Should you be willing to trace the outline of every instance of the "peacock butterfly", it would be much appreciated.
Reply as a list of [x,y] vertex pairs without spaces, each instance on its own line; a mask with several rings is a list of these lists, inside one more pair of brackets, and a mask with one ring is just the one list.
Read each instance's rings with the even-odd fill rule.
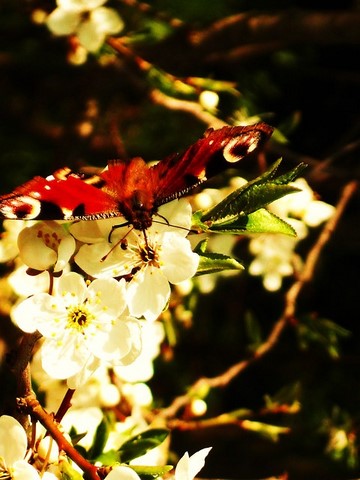
[[110,161],[107,167],[98,175],[87,176],[83,174],[74,173],[68,168],[62,168],[46,178],[37,176],[15,189],[12,193],[0,196],[0,218],[7,219],[78,220],[91,220],[122,216],[136,229],[144,230],[151,226],[153,217],[157,212],[159,206],[184,195],[196,186],[225,168],[249,155],[262,146],[272,133],[273,128],[263,122],[249,126],[225,127],[216,130],[209,128],[203,137],[180,154],[170,155],[150,168],[141,157],[136,157],[128,162],[117,160]]

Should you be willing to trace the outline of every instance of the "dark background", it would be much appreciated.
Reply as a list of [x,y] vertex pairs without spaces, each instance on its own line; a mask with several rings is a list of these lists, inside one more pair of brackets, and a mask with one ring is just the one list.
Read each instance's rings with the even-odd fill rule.
[[[285,167],[292,168],[307,156],[312,160],[306,174],[310,184],[323,200],[335,204],[345,183],[359,176],[360,11],[356,1],[237,1],[209,2],[204,0],[160,1],[147,2],[151,8],[145,14],[120,2],[115,2],[126,23],[126,34],[137,39],[132,48],[138,55],[175,76],[211,78],[234,82],[241,95],[235,96],[228,92],[220,93],[219,116],[229,122],[234,111],[241,108],[279,128],[289,138],[286,145],[270,144],[267,153],[269,163],[283,151]],[[264,395],[274,395],[285,386],[298,384],[297,395],[302,407],[297,415],[277,415],[260,420],[289,426],[293,429],[276,443],[234,426],[173,433],[173,449],[179,453],[213,445],[201,476],[215,478],[261,478],[288,472],[290,478],[349,479],[360,475],[358,456],[360,382],[359,328],[359,198],[356,194],[322,255],[314,279],[301,295],[298,313],[332,320],[350,331],[351,335],[340,340],[341,355],[336,359],[329,356],[322,342],[310,342],[305,350],[300,348],[296,328],[288,328],[270,353],[223,389],[211,392],[208,416],[246,407],[254,412],[254,419],[264,404]],[[159,159],[190,144],[202,134],[206,126],[188,114],[169,110],[150,101],[148,93],[153,84],[131,59],[114,54],[109,47],[80,67],[67,63],[68,44],[65,39],[52,37],[45,27],[32,24],[31,14],[35,8],[54,9],[52,2],[4,0],[0,5],[1,25],[0,80],[0,192],[5,193],[37,174],[46,175],[65,165],[75,168],[85,165],[103,166],[107,159],[119,157],[125,151],[130,156],[141,155],[147,160]],[[171,363],[160,357],[151,385],[160,405],[165,405],[202,375],[215,376],[249,354],[248,338],[244,322],[245,313],[251,312],[266,336],[282,310],[285,290],[293,280],[285,280],[284,289],[277,294],[264,292],[259,279],[248,277],[246,273],[234,279],[223,279],[214,294],[199,296],[191,330],[178,325],[179,340]],[[195,34],[211,27],[214,21],[245,12],[253,16],[264,14],[276,16],[318,13],[345,17],[341,29],[329,24],[318,37],[305,20],[298,38],[293,38],[294,26],[281,22],[263,37],[257,32],[239,33],[230,38],[224,34],[199,46],[192,43]],[[345,452],[336,460],[326,452],[330,422],[336,427],[343,428],[355,437],[353,453]],[[166,26],[171,18],[181,18],[183,25],[161,40],[156,28],[159,23]],[[250,178],[258,173],[256,165],[245,163],[240,173]],[[304,256],[319,232],[315,231],[302,247]],[[251,259],[240,245],[238,254],[246,263]],[[328,158],[332,162],[320,172],[315,167]],[[91,133],[81,134],[81,126],[91,123]],[[9,327],[4,317],[3,331],[6,338]],[[99,63],[106,52],[107,64]]]

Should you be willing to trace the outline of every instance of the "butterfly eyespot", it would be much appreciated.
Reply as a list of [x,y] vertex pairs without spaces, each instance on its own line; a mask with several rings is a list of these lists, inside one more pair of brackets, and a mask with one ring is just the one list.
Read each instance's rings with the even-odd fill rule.
[[239,137],[236,137],[230,140],[224,148],[223,155],[226,161],[230,163],[235,163],[239,161],[247,155],[254,151],[257,147],[260,139],[260,134],[256,133],[252,133],[251,135]]
[[36,219],[40,215],[41,211],[41,205],[40,201],[30,197],[26,196],[19,196],[19,197],[10,202],[1,205],[0,210],[1,214],[6,218],[13,219],[21,219],[25,220]]

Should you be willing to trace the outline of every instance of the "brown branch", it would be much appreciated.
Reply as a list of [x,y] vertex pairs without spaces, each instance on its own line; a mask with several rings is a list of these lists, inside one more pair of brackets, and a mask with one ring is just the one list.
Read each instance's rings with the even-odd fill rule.
[[54,420],[54,417],[44,409],[36,398],[34,394],[29,395],[18,399],[19,409],[25,413],[31,415],[31,417],[39,421],[44,426],[51,436],[57,443],[59,447],[59,450],[63,450],[84,472],[84,478],[87,480],[101,480],[97,473],[97,468],[86,460],[73,446],[64,436],[62,432],[59,429],[57,424]]
[[263,13],[251,12],[243,13],[224,18],[214,23],[202,31],[193,32],[190,37],[190,43],[195,47],[208,51],[218,51],[219,45],[224,52],[243,44],[279,42],[283,45],[296,44],[316,44],[320,45],[341,44],[360,44],[360,12],[356,11],[338,12],[309,12],[296,9],[288,9],[277,13]]
[[161,105],[165,107],[170,110],[180,111],[189,113],[210,127],[216,128],[220,128],[224,126],[229,125],[227,123],[208,112],[203,109],[199,103],[195,102],[178,99],[171,97],[166,95],[160,91],[155,89],[150,92],[150,98],[153,102]]
[[297,281],[290,287],[285,296],[285,306],[282,314],[273,327],[265,342],[257,348],[252,357],[241,361],[233,365],[220,375],[211,378],[205,377],[199,379],[191,386],[186,394],[176,397],[170,406],[160,411],[159,416],[168,419],[174,418],[179,410],[188,404],[194,397],[211,388],[225,387],[237,376],[251,365],[266,355],[274,346],[278,341],[284,329],[295,317],[297,301],[299,295],[306,284],[312,279],[317,262],[324,247],[329,240],[341,218],[348,203],[357,190],[358,186],[357,182],[353,181],[347,184],[344,188],[334,214],[325,225],[320,235],[307,256],[304,267]]
[[[32,388],[30,366],[30,362],[34,346],[41,336],[40,332],[36,332],[31,334],[24,334],[21,340],[21,342],[17,350],[9,357],[10,367],[16,379],[17,384],[16,393],[17,397],[24,397],[30,395],[32,392]],[[28,415],[18,411],[15,416],[30,437],[31,434],[31,430],[29,422]]]

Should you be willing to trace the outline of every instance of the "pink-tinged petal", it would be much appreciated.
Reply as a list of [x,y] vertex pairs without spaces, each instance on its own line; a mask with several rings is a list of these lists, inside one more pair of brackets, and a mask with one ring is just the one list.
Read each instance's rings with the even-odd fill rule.
[[177,284],[194,276],[197,270],[199,262],[199,257],[196,253],[192,252],[190,244],[188,240],[173,233],[169,233],[163,235],[163,241],[161,253],[162,271],[170,283]]
[[168,281],[161,271],[161,270],[155,267],[148,267],[137,273],[128,285],[127,292],[129,312],[131,316],[139,317],[144,316],[147,320],[152,321],[156,320],[166,306],[170,296],[170,287]]
[[0,459],[3,459],[7,468],[12,467],[16,461],[21,460],[25,457],[27,446],[27,439],[25,431],[18,421],[14,418],[7,415],[0,416]]

